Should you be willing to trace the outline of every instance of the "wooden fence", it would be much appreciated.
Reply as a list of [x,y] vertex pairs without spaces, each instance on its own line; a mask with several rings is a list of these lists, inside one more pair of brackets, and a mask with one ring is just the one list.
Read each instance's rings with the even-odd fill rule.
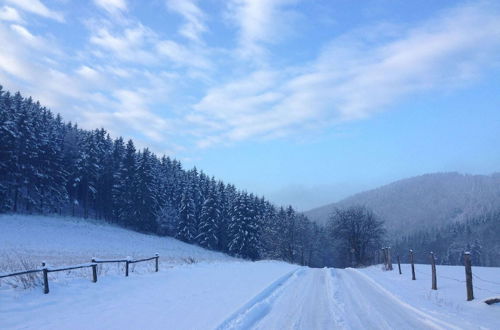
[[[441,277],[465,283],[467,300],[470,301],[474,299],[474,293],[473,278],[481,281],[500,285],[500,283],[485,280],[477,276],[472,273],[472,265],[470,252],[464,252],[465,281],[444,276]],[[438,290],[437,280],[436,261],[434,253],[430,251],[431,280],[431,290]],[[379,254],[379,261],[383,260],[385,270],[392,270],[391,255],[391,251],[390,247],[384,247]],[[412,280],[416,280],[416,274],[414,260],[414,252],[410,248],[408,258],[411,265],[412,276]],[[500,302],[500,298],[494,298],[485,301],[487,304],[491,304]],[[397,258],[399,274],[402,275],[400,257],[398,254]],[[482,288],[476,287],[481,290],[489,291],[492,293],[499,294]]]
[[87,263],[78,265],[67,266],[59,268],[48,267],[45,263],[42,263],[42,268],[11,273],[5,274],[0,274],[0,279],[9,277],[18,276],[35,273],[41,272],[43,275],[43,290],[44,294],[49,294],[49,286],[48,273],[64,271],[77,269],[88,268],[92,268],[92,282],[95,283],[97,282],[97,265],[107,263],[118,263],[125,262],[125,276],[129,277],[129,265],[131,264],[148,261],[155,260],[155,272],[159,272],[159,255],[157,252],[154,257],[139,259],[132,259],[128,257],[124,259],[100,260],[102,259],[92,258],[91,263]]

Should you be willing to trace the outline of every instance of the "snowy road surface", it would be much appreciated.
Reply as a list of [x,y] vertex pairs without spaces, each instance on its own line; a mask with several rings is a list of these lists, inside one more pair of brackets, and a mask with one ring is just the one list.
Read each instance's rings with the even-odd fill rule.
[[246,329],[250,328],[259,329],[461,329],[455,325],[441,321],[401,301],[386,290],[361,273],[354,270],[316,269],[299,269],[284,282],[280,282],[271,286],[274,290],[269,292],[236,313],[222,324],[218,329]]

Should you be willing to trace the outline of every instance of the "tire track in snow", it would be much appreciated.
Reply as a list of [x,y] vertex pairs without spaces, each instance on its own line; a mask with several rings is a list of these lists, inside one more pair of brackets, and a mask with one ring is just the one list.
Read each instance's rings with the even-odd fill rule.
[[229,319],[220,329],[333,329],[342,328],[343,321],[340,313],[332,298],[334,290],[331,284],[331,277],[328,269],[316,269],[306,268],[301,270],[293,280],[291,279],[277,291],[273,291],[271,295],[259,300],[254,301],[233,318]]
[[345,319],[344,326],[347,329],[361,329],[365,328],[374,329],[460,329],[459,327],[440,320],[412,306],[398,298],[366,275],[354,269],[339,270],[337,269],[331,269],[332,278],[338,279],[338,286],[339,292],[337,295],[339,307],[343,310],[343,314]]
[[304,274],[306,270],[305,268],[298,268],[298,269],[289,273],[278,279],[234,313],[217,327],[217,330],[238,329],[247,329],[253,326],[257,322],[268,314],[271,309],[274,302],[291,283]]

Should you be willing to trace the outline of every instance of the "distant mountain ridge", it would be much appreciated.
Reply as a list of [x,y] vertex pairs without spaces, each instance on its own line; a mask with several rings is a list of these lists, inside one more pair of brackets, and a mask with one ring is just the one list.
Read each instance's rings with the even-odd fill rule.
[[470,217],[486,212],[500,209],[500,172],[489,175],[471,175],[452,172],[450,173],[436,173],[423,175],[397,181],[372,190],[359,193],[335,203],[329,204],[303,213],[318,224],[325,224],[334,209],[355,205],[364,205],[371,209],[384,220],[389,234],[405,234],[411,231],[442,225],[457,221],[462,221]]

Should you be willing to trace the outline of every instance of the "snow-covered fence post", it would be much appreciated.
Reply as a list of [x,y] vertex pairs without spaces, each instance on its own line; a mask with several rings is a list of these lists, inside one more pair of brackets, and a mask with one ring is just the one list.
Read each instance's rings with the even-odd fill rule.
[[44,282],[44,294],[48,294],[49,292],[48,275],[48,270],[45,262],[43,262],[42,263],[43,280]]
[[125,276],[128,277],[129,275],[129,269],[130,257],[127,257],[125,263]]
[[391,251],[390,247],[387,247],[387,256],[388,270],[392,271],[393,269],[391,257],[391,255],[390,251]]
[[155,253],[155,272],[158,272],[159,270],[159,254],[157,253]]
[[437,284],[436,269],[434,253],[432,252],[430,252],[431,263],[432,275],[432,290],[437,290]]
[[97,281],[97,265],[94,257],[93,259],[92,257],[91,262],[93,263],[92,266],[92,282],[96,283]]
[[398,266],[399,274],[401,275],[402,274],[400,262],[400,256],[399,255],[397,256]]
[[416,280],[415,271],[414,260],[413,251],[411,248],[409,251],[409,256],[411,265],[412,273],[412,280]]
[[472,278],[471,259],[470,252],[465,252],[464,255],[465,272],[466,276],[466,281],[467,297],[467,301],[470,301],[474,299],[473,291]]

